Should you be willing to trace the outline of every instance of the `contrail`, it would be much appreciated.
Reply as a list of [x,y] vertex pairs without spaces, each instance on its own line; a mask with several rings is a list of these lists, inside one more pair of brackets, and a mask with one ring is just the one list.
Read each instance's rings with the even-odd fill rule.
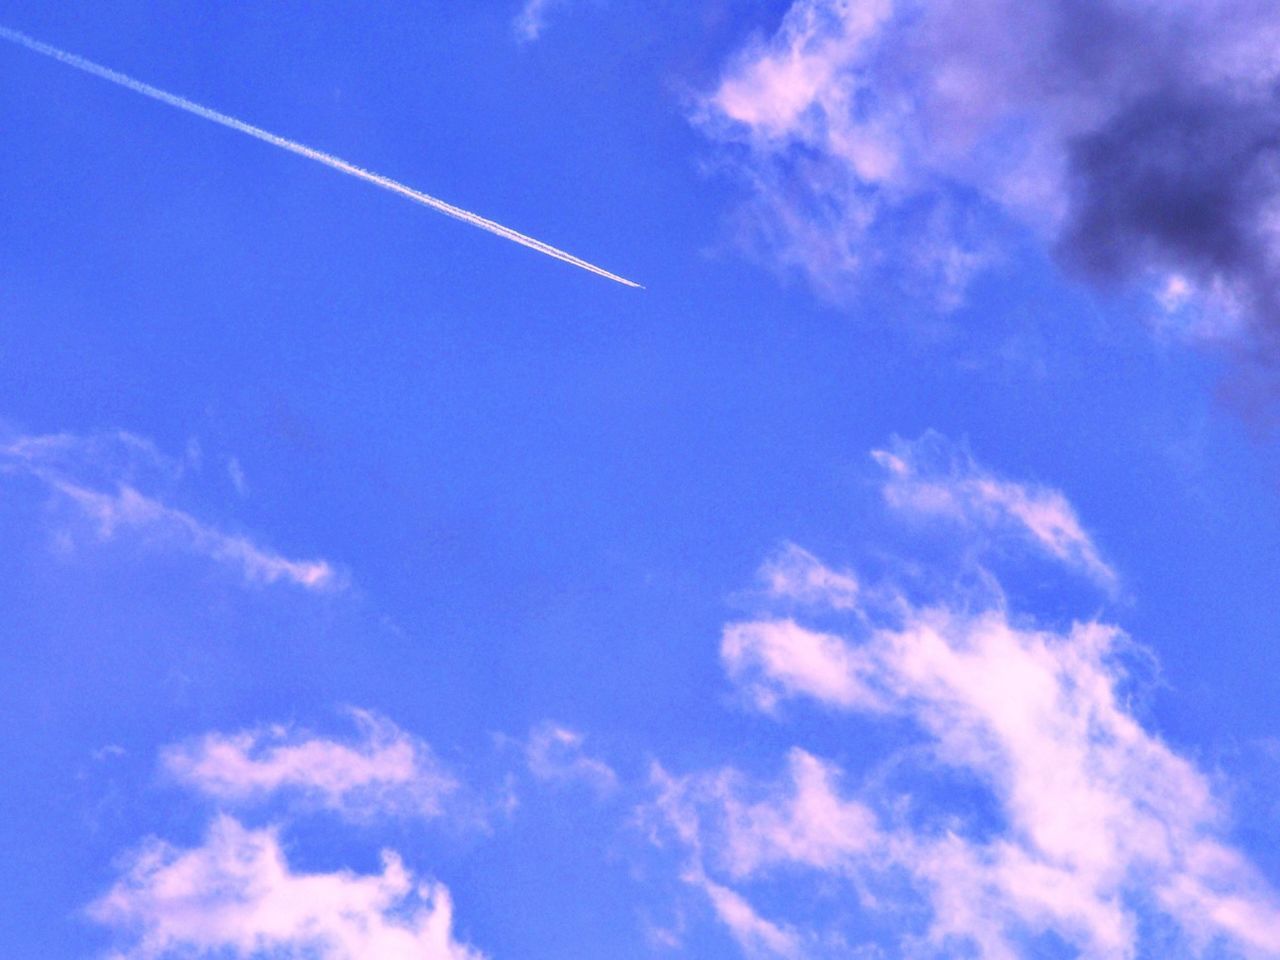
[[130,90],[327,166],[405,197],[454,218],[605,278],[633,288],[642,288],[640,284],[617,275],[557,248],[488,219],[327,153],[288,139],[196,103],[37,40],[22,33],[0,26],[0,38]]

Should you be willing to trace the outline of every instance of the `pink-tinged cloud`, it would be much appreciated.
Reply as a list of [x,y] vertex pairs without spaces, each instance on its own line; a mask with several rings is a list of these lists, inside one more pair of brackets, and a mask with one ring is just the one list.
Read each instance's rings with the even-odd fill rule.
[[168,775],[185,786],[224,803],[247,805],[285,794],[359,821],[384,816],[434,817],[441,813],[445,799],[459,787],[456,781],[440,767],[429,747],[385,718],[367,711],[353,710],[359,735],[344,742],[278,727],[228,734],[210,733],[194,741],[165,749],[161,763]]
[[841,872],[844,863],[874,854],[884,861],[887,854],[874,812],[859,803],[843,800],[836,789],[837,769],[797,747],[789,753],[789,779],[783,784],[761,789],[732,769],[694,776],[675,777],[655,763],[650,777],[657,796],[645,814],[657,834],[670,829],[689,857],[680,877],[707,897],[716,916],[747,956],[807,957],[816,939],[810,932],[765,918],[739,889],[711,878],[709,871],[724,874],[734,881],[746,881],[773,868],[803,864],[815,870]]
[[843,798],[838,790],[839,770],[800,748],[792,748],[787,757],[788,774],[783,783],[761,789],[732,769],[696,776],[676,777],[656,765],[650,777],[658,793],[655,808],[668,825],[676,825],[682,841],[700,852],[706,851],[715,865],[737,880],[781,864],[801,864],[821,870],[835,870],[852,858],[867,856],[882,848],[885,841],[873,810],[860,803]]
[[791,600],[799,603],[829,606],[841,610],[853,609],[857,603],[860,588],[857,578],[847,571],[835,571],[825,566],[810,553],[794,544],[786,544],[760,568],[759,577],[771,597],[781,600]]
[[831,117],[851,117],[838,131],[829,131],[833,143],[843,144],[848,157],[868,178],[879,179],[891,172],[895,159],[882,151],[874,138],[861,136],[852,118],[854,88],[841,76],[842,66],[858,58],[893,11],[891,0],[870,0],[833,9],[831,5],[804,0],[789,10],[777,35],[767,44],[756,43],[741,54],[709,101],[708,109],[750,130],[753,135],[770,141],[791,139],[798,132]]
[[198,465],[198,457],[180,460],[164,456],[148,441],[120,431],[85,437],[70,434],[18,437],[0,446],[0,472],[20,473],[40,481],[92,523],[99,538],[107,541],[130,533],[152,544],[165,545],[201,556],[236,571],[247,583],[268,585],[284,582],[313,592],[341,589],[346,581],[328,560],[293,560],[260,546],[245,536],[227,533],[139,489],[140,479],[168,485],[180,480],[188,469]]
[[744,896],[729,887],[711,880],[695,868],[684,875],[685,882],[702,890],[708,898],[717,917],[725,926],[747,956],[791,958],[803,956],[802,943],[795,933],[762,917]]
[[721,644],[721,656],[727,670],[760,709],[771,710],[783,698],[798,695],[807,695],[834,706],[849,707],[874,704],[878,696],[863,680],[870,672],[861,652],[848,646],[839,637],[806,628],[789,619],[729,624],[724,631]]
[[873,816],[867,802],[841,798],[833,791],[835,769],[800,750],[792,752],[790,784],[764,801],[743,799],[749,789],[740,775],[725,770],[683,791],[691,800],[672,821],[731,876],[741,879],[785,862],[852,876],[874,876],[890,865],[909,872],[934,909],[930,937],[943,945],[952,937],[978,944],[984,957],[1016,958],[1019,935],[1050,929],[1092,956],[1127,959],[1137,947],[1138,915],[1129,901],[1143,895],[1192,936],[1265,952],[1280,936],[1280,901],[1252,867],[1223,838],[1223,812],[1202,773],[1137,722],[1119,691],[1125,679],[1114,658],[1125,638],[1114,627],[1086,622],[1059,633],[1013,623],[1007,611],[905,606],[900,599],[884,625],[857,629],[858,639],[815,633],[788,620],[732,625],[725,630],[724,660],[730,676],[740,677],[744,638],[752,638],[765,652],[755,657],[748,691],[770,708],[781,698],[803,699],[866,718],[900,717],[914,725],[936,759],[983,782],[998,806],[1005,826],[995,839],[913,832],[887,815]]
[[481,960],[482,954],[454,939],[452,905],[448,891],[441,884],[415,879],[395,853],[384,852],[381,874],[359,875],[351,872],[303,873],[291,870],[276,831],[250,829],[224,815],[215,820],[202,846],[185,850],[152,840],[133,856],[115,885],[89,908],[91,918],[118,931],[125,944],[113,955],[119,960],[150,960],[163,957],[222,958],[305,957],[324,960]]
[[1119,579],[1113,569],[1104,561],[1064,494],[1050,488],[1003,479],[979,466],[963,448],[930,431],[914,442],[895,440],[888,449],[873,451],[872,456],[885,472],[883,495],[888,505],[905,514],[928,520],[942,519],[969,529],[1018,534],[1064,565],[1076,569],[1107,589],[1115,589]]
[[197,520],[186,512],[170,507],[127,486],[108,492],[92,490],[64,480],[50,479],[50,486],[73,503],[96,524],[99,537],[109,540],[127,529],[170,540],[185,549],[237,570],[250,583],[270,584],[285,582],[311,590],[326,590],[341,586],[341,579],[331,564],[322,560],[301,561],[289,559],[258,546],[245,537],[227,534]]
[[583,735],[567,727],[548,721],[534,727],[525,744],[525,757],[530,772],[542,781],[575,782],[582,783],[601,795],[610,793],[618,787],[618,776],[608,764],[586,752]]
[[[785,610],[725,626],[720,652],[727,676],[754,706],[791,722],[809,705],[821,706],[824,730],[892,724],[900,733],[896,749],[872,760],[874,773],[860,783],[804,746],[792,747],[777,781],[748,776],[731,765],[684,776],[653,767],[654,799],[647,811],[657,843],[671,837],[686,858],[686,873],[731,892],[728,903],[759,905],[788,943],[820,946],[839,932],[808,927],[767,890],[776,878],[809,875],[818,899],[840,889],[866,911],[924,918],[917,926],[901,926],[898,949],[1019,960],[1039,936],[1052,935],[1086,958],[1120,960],[1153,954],[1152,929],[1180,948],[1249,958],[1275,956],[1280,950],[1280,894],[1231,841],[1227,812],[1203,771],[1141,722],[1131,709],[1123,657],[1135,647],[1119,628],[1093,619],[1047,628],[1006,607],[1001,590],[986,607],[964,590],[919,600],[890,583],[858,590],[828,592],[826,603],[810,601],[822,629],[797,622],[791,590],[765,591],[766,602]],[[1098,557],[1062,495],[995,478],[965,458],[941,470],[925,469],[910,444],[880,455],[890,475],[890,504],[920,515],[961,519],[968,534],[982,539],[993,526],[1010,525],[1068,566],[1097,574]],[[811,574],[782,582],[826,582],[823,563],[808,553],[792,553]],[[760,575],[767,585],[776,559]]]

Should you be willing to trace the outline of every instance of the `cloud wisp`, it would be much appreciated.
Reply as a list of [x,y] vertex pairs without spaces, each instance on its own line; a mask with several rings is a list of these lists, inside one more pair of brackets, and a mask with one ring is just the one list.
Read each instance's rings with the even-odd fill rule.
[[482,954],[454,939],[452,899],[443,884],[415,879],[395,853],[383,851],[381,874],[358,875],[348,871],[305,873],[291,869],[276,829],[249,829],[225,814],[214,821],[201,847],[182,850],[160,840],[149,841],[133,856],[117,883],[88,909],[95,921],[122,930],[131,941],[113,955],[120,960],[147,960],[167,956],[304,956],[324,960],[353,960],[375,957],[385,960],[481,960]]
[[547,720],[532,729],[525,744],[525,759],[530,772],[539,780],[553,782],[577,782],[585,785],[600,795],[611,793],[618,788],[618,777],[614,770],[602,760],[587,753],[583,746],[585,738],[581,733]]
[[458,784],[439,764],[428,746],[383,717],[366,710],[351,710],[360,735],[348,743],[278,726],[230,734],[210,733],[194,741],[166,748],[160,762],[168,775],[185,786],[221,802],[238,805],[258,804],[280,793],[293,794],[307,802],[354,820],[369,820],[384,816],[436,817],[442,813],[445,799],[457,790]]
[[186,464],[163,455],[150,442],[119,430],[109,434],[82,437],[70,434],[18,437],[0,445],[0,472],[20,473],[37,479],[94,523],[98,535],[103,541],[117,536],[123,530],[133,530],[153,540],[166,541],[238,571],[247,582],[259,584],[288,583],[314,592],[341,588],[344,578],[325,560],[292,560],[264,548],[243,536],[225,533],[158,499],[141,492],[135,485],[141,476],[160,477],[168,481],[181,477]]
[[787,600],[806,605],[829,606],[842,611],[856,608],[860,589],[858,579],[848,571],[834,571],[822,564],[814,555],[794,544],[786,544],[760,568],[759,577],[769,595],[778,600]]
[[822,291],[861,290],[865,275],[888,263],[931,278],[941,300],[957,303],[971,275],[992,257],[993,217],[1029,227],[1071,269],[1104,288],[1132,283],[1153,293],[1153,316],[1206,337],[1243,337],[1266,355],[1280,347],[1280,141],[1277,137],[1280,23],[1272,5],[1256,0],[1099,0],[1083,12],[1073,3],[1006,0],[794,0],[774,35],[747,43],[701,103],[696,119],[706,132],[735,151],[737,168],[753,190],[752,235],[765,256],[804,273]]
[[889,448],[872,451],[872,457],[885,471],[883,494],[887,505],[910,517],[928,520],[945,519],[971,532],[985,528],[998,533],[1011,531],[1060,563],[1083,574],[1110,591],[1118,585],[1118,574],[1105,562],[1063,493],[1043,486],[1004,479],[979,466],[962,446],[954,444],[933,431],[912,442],[895,439]]
[[513,22],[513,27],[518,38],[523,42],[532,42],[539,39],[546,25],[547,16],[551,10],[564,4],[567,0],[526,0]]
[[557,248],[505,226],[334,156],[280,136],[123,74],[0,25],[0,38],[134,92],[326,166],[409,199],[448,216],[586,271],[632,288],[641,288],[640,284],[617,275]]
[[[786,773],[776,780],[746,775],[733,765],[681,776],[655,764],[652,772],[654,836],[684,852],[683,879],[708,897],[712,910],[751,955],[845,955],[850,949],[849,908],[895,918],[866,947],[916,955],[976,955],[988,960],[1017,960],[1048,940],[1096,960],[1129,960],[1159,947],[1258,958],[1280,953],[1280,894],[1231,840],[1227,814],[1207,775],[1145,725],[1130,707],[1124,655],[1132,643],[1117,627],[1093,619],[1058,628],[1039,626],[999,601],[977,606],[971,593],[946,587],[926,600],[911,600],[891,583],[851,594],[840,591],[814,608],[821,630],[768,608],[788,598],[769,595],[761,615],[725,626],[719,650],[726,673],[751,704],[775,719],[818,706],[829,725],[900,730],[896,746],[859,776],[798,743],[785,756]],[[807,554],[808,582],[827,580]],[[848,571],[827,571],[837,583],[854,579]]]

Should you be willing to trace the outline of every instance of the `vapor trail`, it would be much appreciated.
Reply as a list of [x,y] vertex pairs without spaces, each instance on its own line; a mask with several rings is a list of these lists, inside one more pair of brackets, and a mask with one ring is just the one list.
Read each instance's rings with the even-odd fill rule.
[[19,32],[0,26],[0,39],[4,39],[135,92],[312,160],[410,199],[459,220],[631,288],[641,288],[640,284],[624,278],[543,242],[386,177],[364,169],[340,158],[293,141],[191,101],[37,40]]

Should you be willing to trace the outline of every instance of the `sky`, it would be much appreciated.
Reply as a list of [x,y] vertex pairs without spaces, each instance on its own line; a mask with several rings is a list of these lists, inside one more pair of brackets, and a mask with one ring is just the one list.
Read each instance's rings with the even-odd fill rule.
[[[675,957],[1019,960],[1280,957],[1280,589],[1280,154],[1280,14],[1260,0],[534,0],[441,4],[0,2],[0,176],[7,185],[0,231],[0,847],[0,940],[11,957],[467,960]],[[643,286],[639,290],[425,206],[411,197],[24,47],[14,32],[445,202]]]

